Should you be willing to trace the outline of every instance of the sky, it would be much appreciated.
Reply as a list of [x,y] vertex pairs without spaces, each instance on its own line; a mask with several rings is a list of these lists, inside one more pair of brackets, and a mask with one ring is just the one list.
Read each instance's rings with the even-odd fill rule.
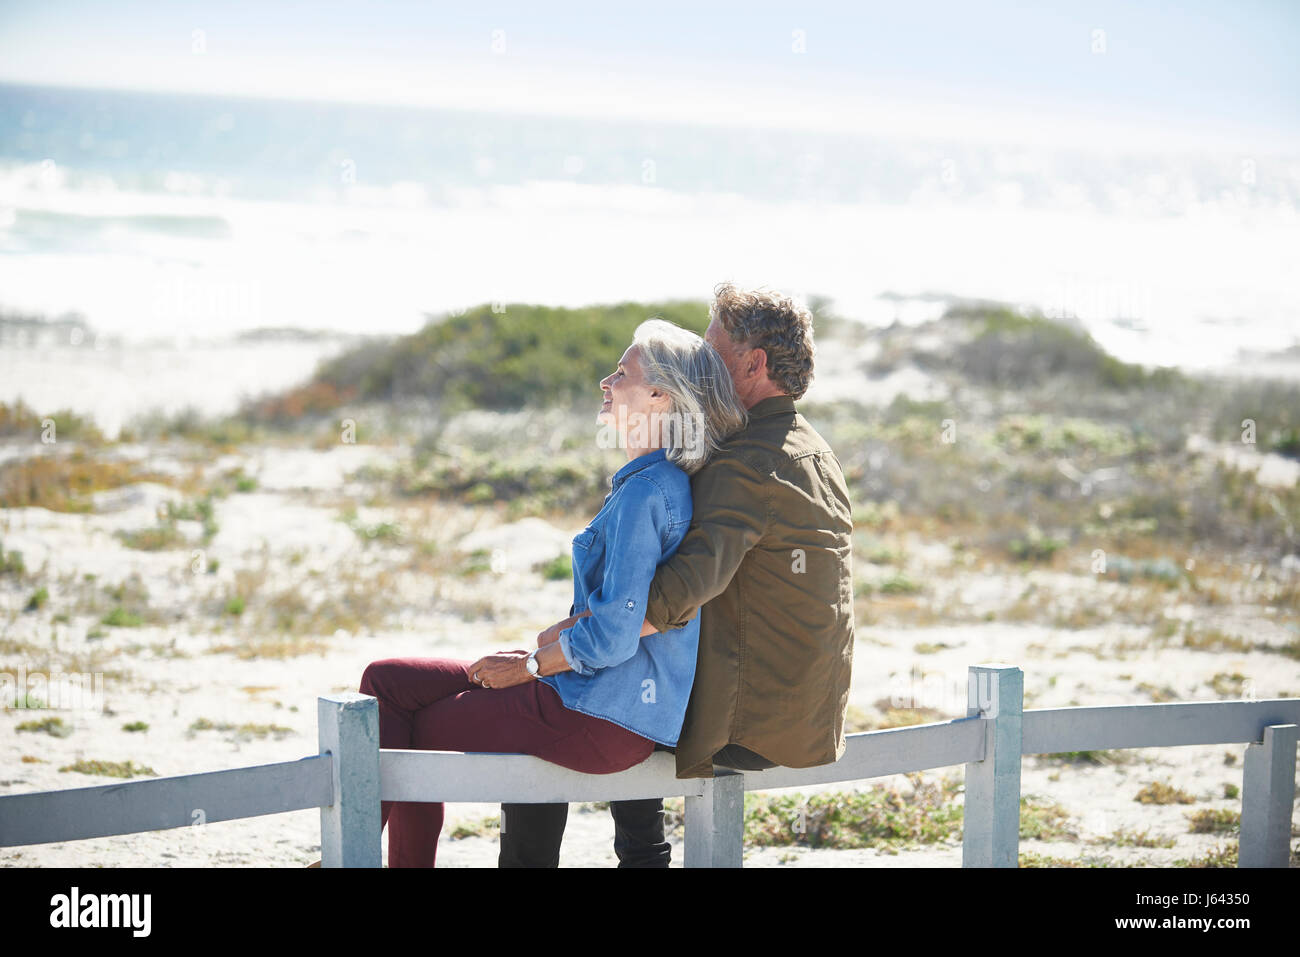
[[1293,150],[1300,141],[1300,4],[1290,0],[1023,3],[636,3],[508,3],[312,2],[86,2],[82,0],[0,1],[0,81],[424,105],[519,112],[671,119],[679,122],[846,130],[1051,145]]

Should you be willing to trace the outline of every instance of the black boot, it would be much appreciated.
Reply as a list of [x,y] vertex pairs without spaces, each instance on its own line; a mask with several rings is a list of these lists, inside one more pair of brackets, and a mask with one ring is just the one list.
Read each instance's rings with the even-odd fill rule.
[[638,800],[616,801],[610,803],[610,809],[615,825],[615,852],[619,859],[619,868],[669,868],[671,846],[665,839],[663,802],[658,798]]
[[538,804],[502,804],[500,844],[498,866],[502,868],[515,867],[558,868],[561,843],[567,821],[568,803],[542,803]]

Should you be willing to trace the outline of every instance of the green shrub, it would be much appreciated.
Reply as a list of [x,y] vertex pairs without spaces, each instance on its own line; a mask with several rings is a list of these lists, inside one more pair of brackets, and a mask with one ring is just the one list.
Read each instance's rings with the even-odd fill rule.
[[1216,390],[1217,407],[1214,411],[1212,434],[1219,440],[1241,443],[1244,436],[1243,421],[1248,419],[1254,422],[1256,449],[1296,458],[1300,456],[1300,384],[1276,379],[1243,379],[1226,385]]
[[26,405],[19,397],[12,406],[0,401],[0,435],[25,437],[35,439],[42,433],[45,419],[53,419],[55,428],[54,436],[56,441],[62,439],[75,439],[91,445],[101,445],[106,441],[102,433],[89,417],[79,415],[68,408],[40,415],[31,407]]
[[29,599],[25,607],[25,611],[31,611],[38,610],[44,607],[48,601],[49,597],[48,590],[43,586],[35,591]]
[[[680,301],[642,304],[633,302],[577,308],[558,308],[510,303],[497,313],[487,303],[460,315],[433,317],[419,332],[384,342],[367,342],[322,364],[313,382],[339,398],[335,407],[350,398],[383,401],[412,396],[431,399],[453,408],[514,409],[579,401],[598,402],[598,382],[613,371],[639,323],[655,315],[702,334],[708,323],[708,306],[703,302]],[[260,414],[255,406],[247,413]]]
[[25,566],[22,552],[13,550],[5,551],[0,541],[0,575],[12,575],[20,578],[25,572]]
[[119,604],[101,619],[101,623],[113,627],[140,627],[143,623],[143,619],[138,615],[128,611]]
[[494,837],[498,834],[500,826],[500,815],[482,817],[472,821],[463,821],[454,826],[450,831],[449,840],[460,840],[470,837]]
[[1181,381],[1183,377],[1177,370],[1166,367],[1147,372],[1141,365],[1125,363],[1110,355],[1083,329],[1038,314],[1022,315],[1004,307],[980,306],[954,306],[943,317],[976,323],[976,334],[956,354],[958,366],[972,379],[1004,386],[1036,384],[1064,376],[1112,389],[1125,390],[1143,386],[1164,388]]
[[879,587],[882,593],[906,595],[915,594],[921,592],[921,586],[915,582],[901,571],[891,575],[882,581]]
[[16,729],[17,731],[38,732],[43,732],[56,737],[66,737],[72,734],[73,728],[65,723],[61,717],[52,716],[43,719],[24,722],[19,724]]
[[1055,553],[1066,546],[1066,541],[1042,535],[1037,528],[1031,527],[1025,537],[1012,539],[1008,545],[1009,554],[1017,561],[1036,562],[1050,562]]
[[162,521],[158,525],[136,530],[116,530],[113,535],[120,540],[124,547],[140,550],[153,551],[185,547],[188,543],[174,522]]
[[546,580],[568,580],[572,578],[571,556],[567,554],[561,554],[550,560],[536,565],[535,570],[539,571]]

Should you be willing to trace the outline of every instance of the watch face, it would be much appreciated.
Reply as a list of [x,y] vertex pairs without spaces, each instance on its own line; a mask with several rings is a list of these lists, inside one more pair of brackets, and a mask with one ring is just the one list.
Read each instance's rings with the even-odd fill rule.
[[526,659],[525,666],[527,671],[530,675],[537,676],[539,669],[539,665],[535,656],[530,654]]

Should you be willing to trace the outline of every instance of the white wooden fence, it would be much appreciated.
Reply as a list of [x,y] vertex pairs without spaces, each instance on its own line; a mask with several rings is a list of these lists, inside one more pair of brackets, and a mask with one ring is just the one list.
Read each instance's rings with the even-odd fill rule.
[[756,772],[720,772],[712,779],[676,779],[674,756],[660,751],[629,771],[606,775],[581,774],[526,755],[379,749],[377,699],[352,692],[318,698],[319,753],[297,761],[85,788],[0,796],[0,846],[37,844],[190,826],[198,809],[208,823],[316,807],[321,809],[322,866],[381,866],[380,801],[565,802],[680,796],[685,798],[685,866],[739,867],[742,861],[743,792],[861,780],[896,773],[965,765],[963,867],[1018,866],[1021,755],[1053,752],[1247,743],[1243,772],[1239,862],[1242,867],[1287,867],[1289,859],[1300,699],[1193,702],[1023,710],[1023,673],[1016,666],[985,664],[970,667],[966,718],[847,736],[845,756],[833,764],[804,769],[777,768]]

